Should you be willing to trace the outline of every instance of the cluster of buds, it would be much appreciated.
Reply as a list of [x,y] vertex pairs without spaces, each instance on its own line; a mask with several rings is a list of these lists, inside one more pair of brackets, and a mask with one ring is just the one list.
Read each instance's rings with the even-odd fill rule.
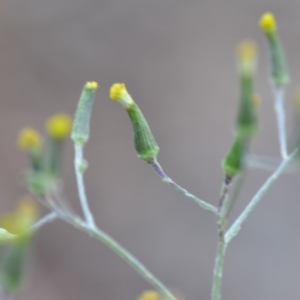
[[17,144],[19,148],[27,153],[30,161],[30,167],[25,177],[27,187],[33,194],[43,194],[50,188],[52,183],[59,177],[61,170],[61,163],[64,141],[69,137],[72,125],[72,118],[68,115],[63,113],[59,113],[52,116],[47,120],[45,125],[47,134],[47,145],[43,145],[43,140],[40,134],[34,129],[29,127],[23,128],[20,132],[17,140]]

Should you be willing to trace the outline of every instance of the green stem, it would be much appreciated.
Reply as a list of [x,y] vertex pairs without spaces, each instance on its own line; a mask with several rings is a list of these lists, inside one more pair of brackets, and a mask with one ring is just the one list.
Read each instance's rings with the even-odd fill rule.
[[149,163],[153,168],[155,172],[159,175],[163,182],[169,183],[174,189],[180,192],[187,197],[191,199],[202,208],[208,211],[212,212],[216,214],[218,209],[214,206],[200,199],[183,188],[175,182],[167,175],[166,174],[156,159],[152,159]]
[[53,211],[42,218],[34,224],[31,226],[29,230],[33,232],[37,231],[39,229],[46,224],[53,221],[58,217],[56,212]]
[[100,229],[96,227],[90,226],[84,223],[78,219],[71,221],[65,220],[70,223],[77,228],[87,233],[91,236],[99,240],[112,250],[121,258],[128,264],[137,272],[150,284],[156,289],[158,290],[158,292],[167,297],[167,300],[177,300],[177,299],[166,286],[149,271],[146,267],[127,250],[116,241],[109,235]]
[[75,154],[74,164],[77,183],[78,193],[81,205],[85,219],[89,225],[94,226],[95,226],[95,222],[89,206],[86,194],[83,176],[86,166],[83,157],[83,147],[80,143],[74,142]]
[[286,169],[295,157],[298,151],[298,149],[297,149],[291,153],[287,158],[283,160],[279,166],[275,171],[266,181],[262,186],[257,192],[249,203],[240,215],[227,231],[225,235],[225,242],[228,243],[237,235],[240,230],[242,225],[259,202],[272,185]]
[[221,298],[222,276],[223,278],[223,268],[227,244],[225,243],[223,235],[219,235],[219,238],[217,247],[217,251],[215,259],[215,263],[213,277],[213,282],[212,289],[211,300],[220,300]]

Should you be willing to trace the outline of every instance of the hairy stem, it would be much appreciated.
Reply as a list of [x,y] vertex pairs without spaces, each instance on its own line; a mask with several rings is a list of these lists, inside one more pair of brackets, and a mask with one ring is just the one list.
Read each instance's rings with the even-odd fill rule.
[[102,242],[119,256],[146,280],[150,284],[156,289],[163,295],[167,297],[167,300],[177,300],[177,299],[166,286],[147,269],[144,265],[127,250],[109,235],[105,232],[97,227],[88,225],[77,219],[78,220],[72,221],[72,225],[83,231],[88,233],[91,236],[101,241]]
[[83,157],[83,146],[80,144],[75,142],[74,144],[75,154],[74,164],[76,177],[78,192],[79,197],[81,206],[82,208],[85,219],[89,225],[94,226],[95,226],[95,222],[89,206],[86,194],[83,176],[86,166]]
[[30,231],[36,231],[46,224],[51,222],[55,220],[58,217],[56,212],[53,211],[42,218],[30,227]]
[[225,242],[228,243],[232,240],[233,237],[237,235],[240,230],[242,225],[259,202],[272,185],[279,177],[285,170],[289,165],[296,155],[298,151],[298,149],[297,149],[285,159],[282,162],[275,171],[266,181],[262,186],[257,192],[243,211],[236,220],[231,226],[228,230],[225,235]]
[[223,235],[219,235],[218,243],[217,247],[217,251],[215,259],[215,263],[213,277],[213,282],[212,289],[211,300],[220,300],[221,298],[222,276],[223,278],[223,268],[225,256],[226,249],[227,245],[224,240],[224,236]]
[[218,209],[214,206],[200,199],[186,190],[180,186],[175,182],[167,175],[166,174],[158,162],[155,159],[149,162],[149,163],[153,168],[155,172],[159,175],[163,182],[169,183],[174,189],[180,192],[187,197],[191,199],[202,208],[208,211],[212,212],[216,214]]

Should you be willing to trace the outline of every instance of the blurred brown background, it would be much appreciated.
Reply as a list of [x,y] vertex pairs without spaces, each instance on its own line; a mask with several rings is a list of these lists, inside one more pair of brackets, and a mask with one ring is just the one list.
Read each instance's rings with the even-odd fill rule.
[[[91,140],[86,149],[86,156],[91,165],[85,177],[88,194],[98,225],[112,235],[151,269],[164,283],[182,292],[188,300],[209,300],[216,243],[216,230],[213,216],[197,207],[194,203],[161,182],[147,165],[137,159],[133,147],[130,123],[122,108],[108,99],[108,87],[115,81],[124,81],[146,116],[161,148],[159,160],[170,176],[191,191],[210,202],[216,204],[223,175],[219,165],[232,140],[238,90],[234,56],[235,45],[245,38],[252,38],[258,42],[261,53],[256,87],[263,99],[261,110],[261,130],[253,145],[254,153],[279,157],[276,127],[269,84],[267,59],[263,37],[257,26],[258,17],[267,10],[273,11],[279,19],[281,36],[285,45],[293,80],[289,90],[287,107],[291,118],[293,90],[300,81],[300,21],[300,4],[298,0],[226,1],[178,0],[32,0],[12,1],[5,0],[0,2],[0,84],[1,106],[0,113],[1,159],[0,182],[2,211],[10,209],[24,192],[17,179],[20,172],[26,166],[26,157],[15,148],[15,140],[18,130],[26,124],[43,130],[43,123],[47,116],[58,111],[74,113],[79,95],[86,80],[97,80],[101,85],[93,111]],[[243,226],[242,232],[230,245],[225,265],[223,300],[273,299],[299,299],[300,293],[299,185],[296,174],[282,177]],[[41,230],[38,235],[36,248],[27,288],[17,299],[65,299],[133,300],[143,290],[151,287],[119,258],[99,242],[57,220]],[[235,215],[239,212],[268,176],[268,172],[253,170],[249,176]],[[65,181],[68,198],[78,209],[78,202],[72,164],[73,150],[69,142],[65,163]]]

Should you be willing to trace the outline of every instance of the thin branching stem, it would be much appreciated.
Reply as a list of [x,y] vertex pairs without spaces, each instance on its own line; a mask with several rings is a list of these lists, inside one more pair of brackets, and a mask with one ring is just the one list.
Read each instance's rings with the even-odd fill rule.
[[202,208],[205,210],[212,212],[216,214],[217,212],[217,208],[203,200],[200,199],[196,196],[192,194],[172,180],[164,171],[156,159],[155,159],[148,163],[150,163],[154,170],[159,176],[162,180],[164,182],[168,183],[176,190],[180,192],[186,196],[187,197],[191,199]]
[[95,222],[89,206],[86,194],[84,180],[83,176],[84,170],[84,165],[83,167],[84,162],[83,155],[83,146],[80,144],[75,142],[74,144],[75,154],[74,164],[76,177],[78,193],[81,205],[85,219],[89,225],[94,226],[95,226]]
[[266,181],[262,186],[257,192],[243,211],[236,220],[231,226],[228,230],[225,235],[225,242],[228,243],[237,235],[240,230],[242,225],[259,202],[272,185],[286,169],[295,157],[299,149],[295,149],[286,159],[285,158],[275,171]]
[[167,297],[168,300],[177,300],[177,299],[166,286],[147,269],[144,265],[127,250],[122,246],[108,234],[102,230],[98,228],[84,223],[77,220],[76,223],[73,223],[74,226],[83,231],[88,233],[88,234],[104,243],[108,247],[116,253],[120,257],[126,262],[146,280],[150,284],[156,289],[157,289],[159,293]]
[[53,211],[42,218],[34,224],[31,226],[29,230],[33,232],[38,230],[45,225],[53,221],[58,217],[56,212]]

